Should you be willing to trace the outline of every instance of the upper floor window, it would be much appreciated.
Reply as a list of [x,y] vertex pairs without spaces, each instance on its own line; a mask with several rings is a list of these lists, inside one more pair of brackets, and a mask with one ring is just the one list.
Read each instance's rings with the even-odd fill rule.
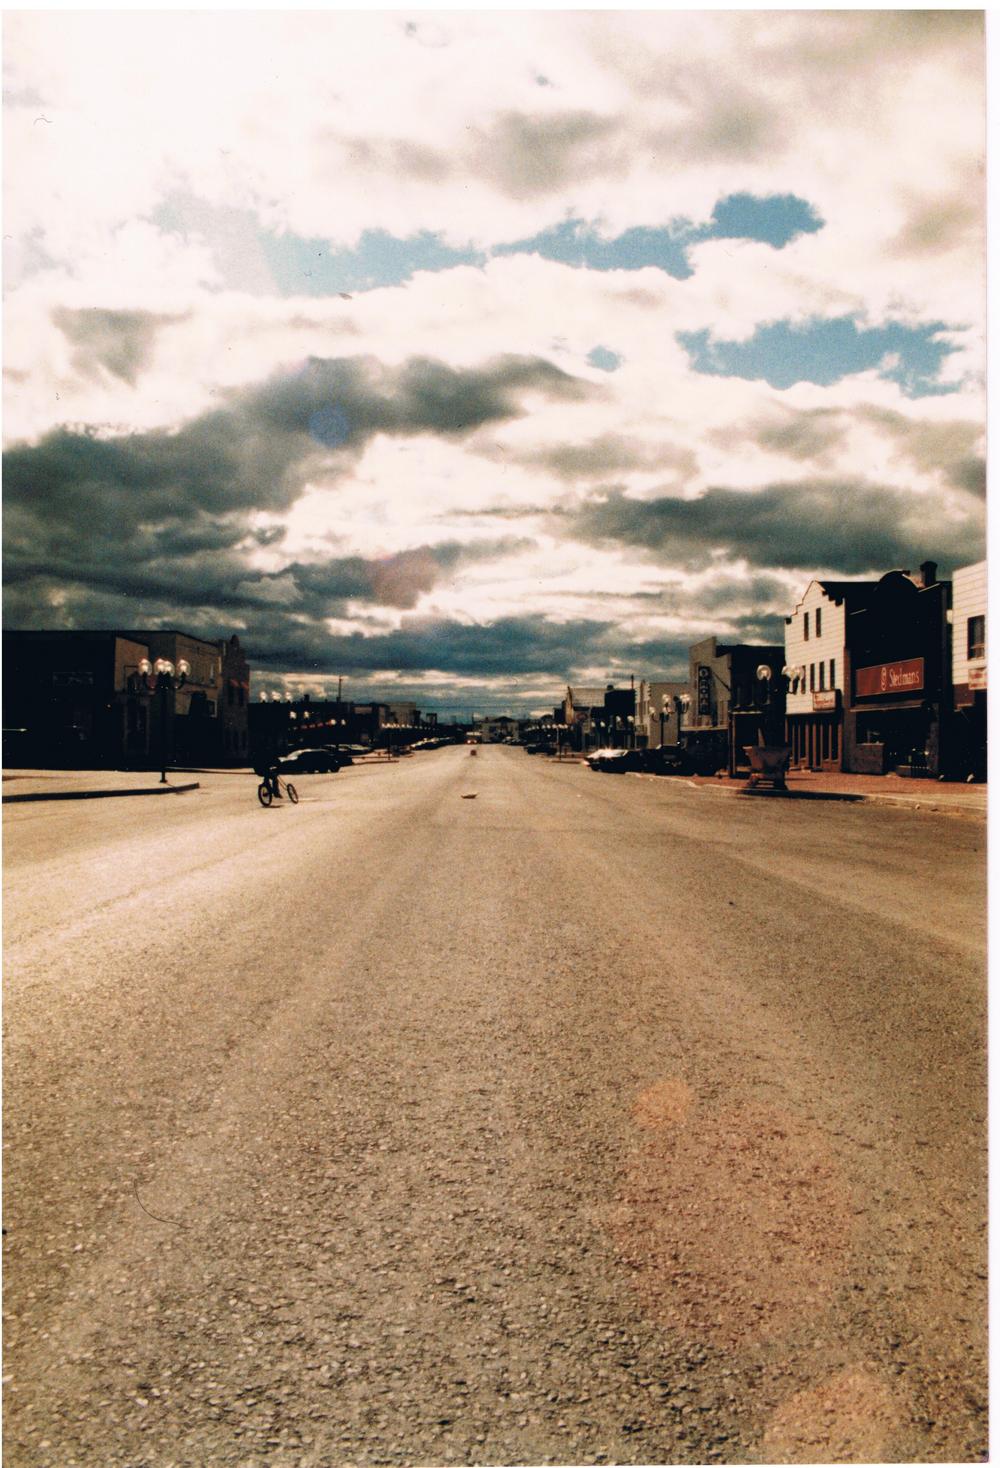
[[809,666],[809,687],[810,691],[815,691],[815,665],[811,663]]
[[822,619],[822,608],[817,608],[815,612],[815,635],[818,639],[821,635]]
[[819,690],[825,690],[825,664],[821,661],[818,666],[819,676]]
[[967,655],[969,659],[980,659],[985,658],[985,616],[970,617],[967,621]]
[[803,614],[803,632],[804,640],[809,640],[810,632],[809,628],[810,616],[808,611]]
[[832,690],[836,687],[836,663],[835,658],[830,658],[829,663],[829,685]]

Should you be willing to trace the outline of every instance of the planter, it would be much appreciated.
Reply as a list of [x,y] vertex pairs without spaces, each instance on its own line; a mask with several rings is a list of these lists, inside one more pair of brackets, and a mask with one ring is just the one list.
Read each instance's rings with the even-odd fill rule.
[[785,778],[791,755],[791,746],[777,745],[744,746],[744,751],[747,756],[751,772],[745,788],[756,790],[786,790]]

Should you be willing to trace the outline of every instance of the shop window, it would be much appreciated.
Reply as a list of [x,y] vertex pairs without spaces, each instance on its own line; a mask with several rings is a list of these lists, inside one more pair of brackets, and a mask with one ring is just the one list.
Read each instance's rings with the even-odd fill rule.
[[821,636],[822,624],[822,608],[817,608],[815,612],[815,635],[817,639]]
[[809,640],[810,633],[809,629],[810,615],[808,611],[803,614],[803,634],[804,640]]
[[967,656],[970,660],[985,658],[985,616],[975,616],[967,619]]

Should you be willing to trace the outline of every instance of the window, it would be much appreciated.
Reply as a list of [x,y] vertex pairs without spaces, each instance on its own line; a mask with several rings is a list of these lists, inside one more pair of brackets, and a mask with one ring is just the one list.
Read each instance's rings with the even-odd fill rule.
[[809,612],[805,612],[803,616],[803,632],[804,640],[809,640],[809,619],[810,615]]
[[821,661],[818,665],[819,683],[819,688],[821,691],[825,689],[825,663]]
[[836,689],[836,663],[834,658],[830,658],[829,663],[829,685],[831,689]]
[[815,635],[818,639],[821,635],[821,627],[822,609],[818,607],[815,612]]
[[815,691],[815,665],[811,663],[809,666],[809,687],[810,691]]
[[975,616],[967,619],[967,658],[972,659],[980,659],[985,658],[985,616]]

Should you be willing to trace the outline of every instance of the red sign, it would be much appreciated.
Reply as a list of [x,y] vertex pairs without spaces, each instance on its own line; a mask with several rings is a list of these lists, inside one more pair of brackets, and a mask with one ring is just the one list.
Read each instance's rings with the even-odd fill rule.
[[970,689],[985,689],[987,686],[987,669],[985,665],[980,667],[970,667],[968,671],[968,685]]
[[857,669],[855,685],[857,697],[873,697],[919,691],[924,688],[924,659],[918,658],[899,662]]
[[814,691],[813,696],[813,711],[829,711],[837,709],[837,689],[832,690],[820,691]]

